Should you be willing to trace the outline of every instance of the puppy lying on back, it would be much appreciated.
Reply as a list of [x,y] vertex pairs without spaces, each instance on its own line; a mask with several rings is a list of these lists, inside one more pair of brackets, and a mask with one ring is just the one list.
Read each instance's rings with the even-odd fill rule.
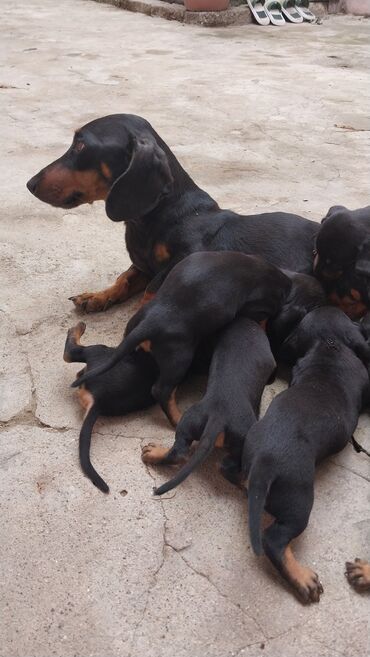
[[[369,375],[363,362],[369,361],[369,348],[359,328],[339,309],[324,306],[309,313],[284,344],[285,357],[291,362],[298,359],[293,369],[290,388],[274,398],[263,418],[250,429],[245,442],[243,456],[243,468],[248,480],[249,524],[252,547],[257,555],[265,554],[304,602],[318,602],[323,589],[317,575],[295,559],[290,544],[307,526],[313,502],[315,465],[326,457],[343,449],[351,439],[364,403],[369,398]],[[261,518],[264,507],[276,519],[261,535]]]
[[88,381],[98,374],[105,372],[122,358],[131,353],[143,342],[151,351],[159,367],[160,375],[152,390],[153,396],[160,404],[172,424],[176,425],[179,419],[174,396],[176,387],[183,379],[193,359],[196,348],[202,338],[215,332],[231,322],[237,315],[246,316],[260,322],[278,313],[291,287],[291,280],[277,268],[258,257],[225,251],[221,252],[198,252],[187,257],[172,269],[153,300],[144,305],[131,319],[127,325],[126,336],[110,358],[101,365],[81,377],[80,381],[72,385],[76,386]]
[[114,367],[109,373],[100,375],[87,384],[79,385],[82,373],[103,364],[113,353],[115,349],[102,345],[96,345],[85,347],[80,344],[80,339],[85,331],[86,325],[80,321],[75,327],[69,329],[65,345],[64,358],[65,362],[83,362],[87,365],[77,376],[76,382],[79,387],[79,401],[86,411],[85,417],[80,434],[79,449],[81,469],[102,492],[109,492],[109,487],[92,466],[90,459],[90,448],[92,431],[95,423],[100,415],[112,416],[125,414],[148,407],[155,402],[151,394],[151,388],[158,375],[158,370],[154,360],[151,356],[140,349],[127,357]]
[[242,449],[246,434],[251,425],[257,420],[262,393],[266,384],[274,373],[276,366],[265,332],[255,321],[241,317],[236,319],[218,334],[210,368],[206,393],[201,401],[193,406],[185,412],[177,427],[174,445],[170,450],[151,444],[143,448],[142,458],[145,463],[172,464],[179,463],[188,456],[190,446],[193,440],[199,440],[199,446],[186,464],[173,479],[159,487],[154,493],[161,495],[181,483],[211,452],[215,446],[224,444],[230,454],[223,462],[222,473],[234,483],[240,474]]

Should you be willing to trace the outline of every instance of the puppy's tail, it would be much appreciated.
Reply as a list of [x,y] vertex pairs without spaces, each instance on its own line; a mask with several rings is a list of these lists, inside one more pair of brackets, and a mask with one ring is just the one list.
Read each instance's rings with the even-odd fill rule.
[[131,333],[126,337],[122,341],[114,351],[113,355],[99,366],[88,371],[71,384],[71,387],[78,387],[110,369],[126,356],[131,353],[148,337],[146,334],[149,330],[140,324],[137,328],[133,329]]
[[79,440],[79,453],[81,468],[84,473],[92,482],[95,486],[105,493],[109,493],[109,487],[96,471],[93,466],[90,460],[90,450],[92,430],[99,414],[95,404],[89,410],[84,420],[81,430]]
[[252,547],[255,554],[259,556],[264,553],[261,537],[261,522],[266,500],[273,478],[269,471],[268,463],[260,459],[252,465],[249,476],[248,483],[248,499],[249,521],[249,530]]
[[199,441],[198,447],[189,460],[178,472],[173,478],[158,488],[154,490],[155,495],[161,495],[167,492],[177,486],[185,480],[193,470],[197,467],[209,456],[213,449],[220,431],[220,423],[213,420],[207,422],[206,426]]

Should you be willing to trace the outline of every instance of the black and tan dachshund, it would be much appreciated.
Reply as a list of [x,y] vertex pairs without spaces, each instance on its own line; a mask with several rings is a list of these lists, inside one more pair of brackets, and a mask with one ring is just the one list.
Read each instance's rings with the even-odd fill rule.
[[133,264],[110,288],[98,293],[85,293],[72,298],[76,306],[86,311],[99,311],[124,300],[144,289],[152,281],[151,289],[157,289],[166,273],[176,262],[196,251],[232,250],[263,257],[276,266],[307,273],[312,273],[314,241],[319,227],[317,223],[295,215],[281,212],[244,216],[220,208],[208,194],[197,186],[185,171],[169,148],[145,119],[134,115],[118,114],[97,119],[77,130],[71,146],[63,156],[43,169],[27,183],[28,189],[39,199],[54,206],[67,209],[98,200],[104,200],[108,217],[114,221],[124,221],[126,228],[126,246]]
[[[126,246],[133,264],[112,286],[100,292],[80,294],[72,298],[75,306],[88,312],[103,310],[145,289],[150,281],[153,292],[157,289],[166,273],[177,262],[194,251],[232,250],[263,257],[276,266],[298,272],[312,274],[314,242],[321,229],[317,223],[293,214],[278,212],[253,215],[239,215],[229,210],[220,209],[217,203],[190,178],[169,148],[146,120],[138,116],[126,114],[116,114],[94,120],[76,131],[71,145],[64,155],[47,166],[29,180],[26,187],[39,199],[54,206],[67,209],[99,200],[105,201],[106,213],[112,221],[124,221],[126,226]],[[362,290],[355,287],[357,280],[351,281],[357,261],[362,271],[370,269],[370,254],[367,238],[359,243],[353,264],[342,273],[330,287],[333,302],[349,309],[353,316],[363,314],[363,303],[369,303]],[[370,207],[350,213],[351,221],[344,228],[334,213],[323,234],[329,237],[319,241],[317,245],[321,262],[325,262],[334,244],[352,243],[352,225],[359,219],[364,228],[366,235],[370,237]],[[336,258],[343,250],[334,248]],[[317,276],[322,273],[317,266]]]
[[152,389],[152,393],[174,426],[178,423],[179,417],[174,396],[177,385],[182,381],[192,362],[196,348],[202,339],[227,325],[239,314],[261,322],[278,313],[291,287],[291,280],[279,270],[259,257],[224,251],[218,252],[194,253],[183,260],[173,268],[160,288],[155,298],[144,305],[129,321],[126,330],[126,336],[111,357],[100,366],[81,376],[80,383],[90,380],[96,375],[105,372],[122,358],[131,353],[141,344],[151,351],[159,367],[159,377]]
[[221,470],[225,477],[233,483],[238,483],[241,469],[241,458],[245,436],[252,425],[258,418],[261,398],[265,386],[274,374],[276,366],[265,331],[254,321],[240,316],[219,333],[215,338],[215,345],[209,373],[206,393],[200,402],[194,405],[184,413],[177,427],[174,445],[169,450],[151,443],[143,447],[142,458],[145,463],[169,465],[180,463],[188,457],[191,444],[194,440],[199,441],[199,446],[189,460],[171,480],[158,488],[154,493],[161,495],[179,484],[201,463],[206,459],[216,445],[225,447],[229,453],[223,462]]
[[322,225],[316,237],[316,253],[314,261],[314,267],[315,275],[320,279],[329,298],[334,305],[338,305],[353,319],[361,317],[370,306],[370,206],[352,211],[343,206],[333,206],[322,221]]
[[109,489],[106,483],[95,470],[90,461],[90,448],[92,431],[95,423],[99,416],[111,416],[124,415],[131,412],[148,407],[156,402],[151,395],[151,389],[158,375],[158,369],[154,360],[151,355],[140,349],[120,361],[110,372],[96,377],[89,383],[80,385],[79,380],[84,372],[99,366],[110,358],[115,350],[104,345],[81,346],[80,339],[86,327],[82,321],[75,326],[68,330],[63,359],[67,362],[84,362],[86,366],[77,376],[76,382],[79,387],[79,400],[86,412],[85,418],[80,432],[79,451],[82,470],[100,490],[107,493]]
[[[315,465],[326,457],[343,449],[350,440],[356,427],[361,410],[369,398],[369,378],[366,366],[369,360],[369,348],[359,328],[338,308],[324,307],[312,311],[306,316],[285,343],[286,359],[295,363],[290,387],[274,398],[264,417],[250,429],[245,442],[243,456],[243,468],[248,481],[249,524],[252,547],[257,555],[265,553],[282,575],[292,586],[303,602],[318,602],[323,589],[317,575],[295,559],[290,545],[292,540],[303,532],[307,525],[313,504]],[[274,522],[261,534],[261,518],[264,508],[274,517]]]

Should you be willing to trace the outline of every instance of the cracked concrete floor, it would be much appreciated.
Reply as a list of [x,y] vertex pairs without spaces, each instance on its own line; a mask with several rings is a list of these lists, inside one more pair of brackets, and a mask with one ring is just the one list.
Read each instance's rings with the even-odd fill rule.
[[[148,439],[171,441],[172,433],[157,409],[120,420],[100,422],[94,437],[93,460],[112,488],[109,496],[102,495],[82,476],[77,463],[77,439],[81,416],[69,385],[78,367],[61,361],[66,330],[77,318],[67,296],[106,285],[128,265],[121,226],[107,221],[102,203],[66,212],[41,204],[26,191],[25,180],[69,146],[72,129],[97,116],[120,111],[145,115],[200,184],[226,206],[245,211],[278,207],[319,220],[330,205],[341,202],[355,208],[368,203],[369,155],[368,85],[367,81],[369,21],[347,17],[331,17],[322,24],[261,29],[254,25],[216,30],[184,26],[81,0],[14,0],[1,6],[1,44],[0,101],[2,106],[1,211],[1,433],[0,448],[2,525],[1,546],[0,654],[9,657],[91,656],[204,657],[368,655],[368,598],[351,591],[343,575],[345,559],[370,556],[369,462],[349,448],[318,471],[315,503],[309,528],[296,544],[299,557],[318,571],[326,590],[319,605],[301,607],[265,561],[254,558],[248,541],[245,500],[217,475],[218,454],[168,498],[156,501],[151,495],[154,481],[162,481],[169,473],[143,467],[139,446]],[[135,303],[89,318],[85,342],[117,342]],[[368,415],[361,420],[356,437],[370,448]],[[198,383],[183,390],[183,407],[200,392]],[[264,407],[281,386],[278,381],[265,395]]]

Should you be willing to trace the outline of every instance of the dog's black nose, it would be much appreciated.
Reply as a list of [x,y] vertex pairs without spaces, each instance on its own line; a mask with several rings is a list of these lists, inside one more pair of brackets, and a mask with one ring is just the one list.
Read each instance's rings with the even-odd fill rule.
[[33,194],[37,193],[36,192],[38,181],[38,175],[36,175],[30,179],[26,184],[27,187],[29,191]]

